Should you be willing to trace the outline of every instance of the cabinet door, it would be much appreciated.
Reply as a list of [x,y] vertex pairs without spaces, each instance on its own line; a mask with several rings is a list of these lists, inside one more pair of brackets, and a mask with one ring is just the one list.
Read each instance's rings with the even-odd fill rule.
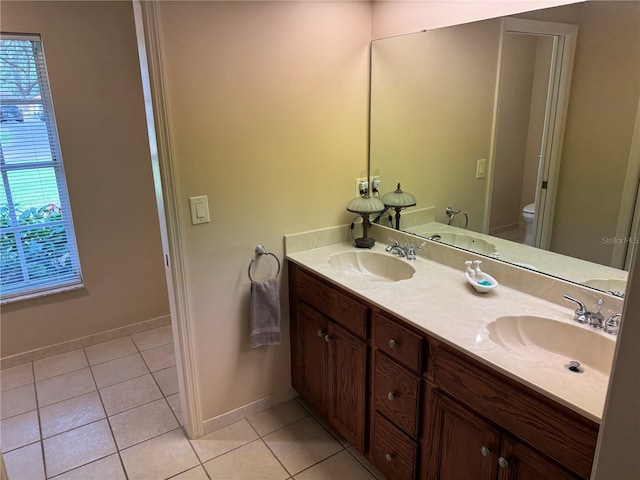
[[324,401],[326,389],[327,353],[328,326],[328,319],[314,309],[299,301],[297,305],[297,313],[296,318],[298,339],[291,339],[298,342],[298,358],[292,358],[292,362],[296,362],[298,378],[296,387],[301,396],[308,404],[319,412],[326,413],[324,407]]
[[435,392],[432,397],[435,401],[430,413],[432,417],[429,422],[430,430],[427,434],[431,440],[428,444],[427,461],[423,463],[423,471],[421,475],[422,479],[473,480],[495,479],[497,475],[500,434],[495,428],[452,400]]
[[366,382],[367,344],[333,322],[329,322],[329,345],[327,415],[330,424],[349,442],[360,451],[364,451],[365,429]]
[[502,441],[499,462],[500,466],[498,480],[571,480],[579,478],[562,469],[562,468],[536,451],[508,437],[504,436]]

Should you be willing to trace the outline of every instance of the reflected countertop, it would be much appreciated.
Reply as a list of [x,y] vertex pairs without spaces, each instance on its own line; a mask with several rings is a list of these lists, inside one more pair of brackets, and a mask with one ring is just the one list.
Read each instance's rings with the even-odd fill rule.
[[[348,242],[330,245],[286,254],[287,259],[314,272],[330,282],[340,286],[366,301],[400,318],[431,336],[446,343],[486,365],[524,384],[600,424],[608,385],[608,376],[588,368],[583,374],[576,375],[552,362],[547,354],[533,357],[504,348],[491,340],[487,326],[498,317],[510,315],[523,315],[545,317],[593,331],[593,335],[602,335],[615,344],[615,338],[574,322],[572,305],[560,306],[503,285],[485,294],[477,293],[466,280],[462,269],[456,269],[420,256],[414,260],[400,260],[409,263],[417,270],[412,278],[391,282],[349,273],[331,266],[328,260],[333,255],[348,251],[361,251]],[[384,245],[377,244],[370,251],[386,254]]]

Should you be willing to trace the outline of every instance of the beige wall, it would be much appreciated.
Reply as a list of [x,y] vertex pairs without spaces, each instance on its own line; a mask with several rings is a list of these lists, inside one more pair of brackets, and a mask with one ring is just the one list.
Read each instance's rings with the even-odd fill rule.
[[530,114],[532,99],[532,87],[535,67],[536,51],[536,41],[535,36],[506,33],[503,40],[500,73],[500,93],[497,106],[497,130],[493,171],[493,179],[489,230],[490,234],[498,233],[518,226],[522,213],[521,199],[525,172],[525,165]]
[[[189,310],[193,325],[203,419],[209,419],[274,393],[285,391],[290,386],[289,329],[285,291],[281,295],[283,306],[283,345],[249,349],[249,281],[246,270],[256,245],[260,243],[283,259],[283,234],[348,223],[351,219],[344,208],[354,194],[354,178],[366,175],[368,44],[370,37],[370,4],[357,2],[161,2],[159,8],[170,120],[179,195],[182,202],[182,229],[186,257]],[[208,195],[212,223],[190,226],[188,196]],[[263,257],[255,278],[264,278],[273,266],[269,257]],[[282,275],[282,289],[286,290],[286,275]]]
[[607,265],[611,261],[612,245],[603,245],[602,237],[615,237],[622,191],[640,92],[640,34],[638,28],[638,2],[623,2],[591,2],[544,12],[533,12],[521,15],[526,18],[578,24],[579,28],[563,151],[551,248],[555,252],[568,254]]
[[2,306],[1,329],[3,357],[166,315],[169,311],[144,114],[144,109],[131,4],[124,2],[3,2],[0,6],[2,31],[32,33],[41,33],[43,41],[85,285],[82,290]]
[[470,229],[481,230],[486,215],[484,201],[488,178],[476,179],[476,160],[490,158],[495,85],[498,60],[498,46],[501,27],[499,21],[488,21],[388,39],[381,42],[373,42],[371,160],[371,173],[381,178],[384,192],[393,190],[397,182],[401,182],[403,189],[414,194],[420,207],[436,207],[436,220],[446,223],[445,208],[451,206],[468,214]]

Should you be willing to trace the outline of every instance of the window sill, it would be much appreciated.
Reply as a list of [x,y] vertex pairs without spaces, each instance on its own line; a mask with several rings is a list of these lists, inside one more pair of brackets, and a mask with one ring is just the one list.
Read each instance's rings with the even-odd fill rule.
[[4,305],[18,302],[30,300],[38,298],[57,294],[67,292],[84,288],[84,283],[80,282],[75,284],[63,286],[41,291],[24,294],[20,294],[6,298],[0,299],[0,305]]

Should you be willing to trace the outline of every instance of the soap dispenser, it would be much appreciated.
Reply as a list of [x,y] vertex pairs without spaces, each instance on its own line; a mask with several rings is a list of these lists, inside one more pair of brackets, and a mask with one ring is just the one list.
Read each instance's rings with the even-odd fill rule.
[[495,288],[500,284],[492,276],[484,272],[482,272],[480,266],[482,262],[479,259],[474,261],[465,261],[466,266],[465,275],[468,282],[472,285],[474,289],[480,293],[487,293]]

